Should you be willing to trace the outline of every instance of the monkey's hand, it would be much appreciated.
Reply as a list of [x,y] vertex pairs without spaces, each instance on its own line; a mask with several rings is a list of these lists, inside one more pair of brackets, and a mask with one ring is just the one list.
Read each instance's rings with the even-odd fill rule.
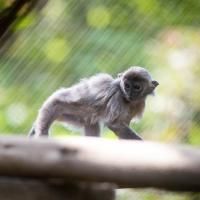
[[138,140],[142,140],[142,138],[135,133],[131,128],[130,130],[130,127],[124,124],[107,124],[107,127],[113,131],[120,139],[127,139]]

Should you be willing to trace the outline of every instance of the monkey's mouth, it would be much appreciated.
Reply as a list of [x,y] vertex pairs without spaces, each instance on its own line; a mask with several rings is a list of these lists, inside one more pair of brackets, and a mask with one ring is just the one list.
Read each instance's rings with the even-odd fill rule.
[[132,102],[140,100],[144,97],[142,96],[127,96],[126,100],[127,98],[127,101]]
[[136,99],[132,97],[127,95],[124,95],[124,99],[128,102],[132,102]]
[[149,94],[154,96],[155,94],[155,90],[156,88],[159,84],[160,83],[156,81],[152,81],[152,85],[153,85],[151,89],[151,92]]
[[154,80],[153,82],[152,80],[152,86],[153,84],[154,90],[159,84],[159,82]]

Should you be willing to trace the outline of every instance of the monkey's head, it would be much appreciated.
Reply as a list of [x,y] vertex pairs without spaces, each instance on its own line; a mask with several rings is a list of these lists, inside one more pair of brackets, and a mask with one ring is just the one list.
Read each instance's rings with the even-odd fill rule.
[[154,89],[160,84],[156,81],[154,79],[153,81],[151,76],[147,70],[141,67],[133,66],[135,67],[130,67],[129,69],[120,75],[120,86],[125,98],[129,101],[133,101],[137,100],[144,99],[147,95],[154,94]]

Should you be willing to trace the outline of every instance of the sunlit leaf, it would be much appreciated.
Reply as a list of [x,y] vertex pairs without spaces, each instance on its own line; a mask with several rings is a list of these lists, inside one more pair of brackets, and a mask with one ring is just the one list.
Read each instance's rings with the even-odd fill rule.
[[115,133],[107,129],[104,129],[106,130],[102,133],[102,137],[109,139],[117,139],[117,136],[114,134]]
[[190,132],[188,138],[190,144],[195,145],[200,145],[200,126],[194,123],[191,125]]
[[97,6],[99,7],[90,8],[87,13],[87,21],[90,27],[91,26],[97,28],[104,28],[108,26],[110,22],[111,18],[111,16],[108,9],[106,7],[102,6]]
[[44,52],[47,58],[52,61],[56,63],[59,63],[63,61],[69,55],[71,48],[69,44],[65,39],[61,38],[55,38],[47,42],[47,43],[44,47]]
[[47,5],[42,11],[46,19],[51,22],[55,23],[57,19],[61,16],[64,9],[65,9],[66,3],[62,0],[57,0],[55,1],[49,1]]
[[34,12],[33,12],[29,14],[21,20],[19,21],[15,27],[15,30],[21,30],[27,28],[27,27],[36,23],[36,16]]
[[26,106],[24,104],[20,103],[13,103],[15,104],[11,104],[7,109],[5,115],[6,113],[6,118],[8,123],[13,126],[18,126],[22,125],[25,121],[28,115]]

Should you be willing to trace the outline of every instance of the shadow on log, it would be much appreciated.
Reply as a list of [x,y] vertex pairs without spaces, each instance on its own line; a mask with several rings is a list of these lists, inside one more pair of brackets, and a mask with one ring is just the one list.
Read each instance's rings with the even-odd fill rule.
[[61,180],[40,180],[23,178],[9,177],[4,177],[0,179],[0,199],[5,200],[50,200],[108,200],[114,200],[115,196],[114,189],[114,185],[105,183],[97,183],[75,182],[68,182]]

